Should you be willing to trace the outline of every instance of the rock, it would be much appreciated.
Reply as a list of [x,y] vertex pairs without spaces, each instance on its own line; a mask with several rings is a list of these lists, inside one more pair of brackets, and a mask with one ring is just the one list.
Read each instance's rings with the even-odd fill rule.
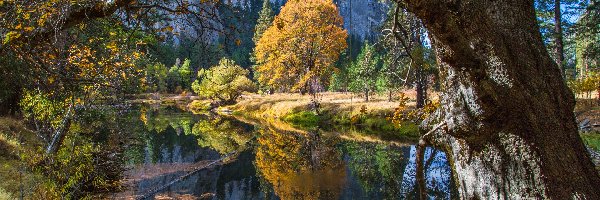
[[590,124],[590,120],[586,118],[582,120],[579,124],[579,130],[585,132],[591,131],[592,130],[592,126]]

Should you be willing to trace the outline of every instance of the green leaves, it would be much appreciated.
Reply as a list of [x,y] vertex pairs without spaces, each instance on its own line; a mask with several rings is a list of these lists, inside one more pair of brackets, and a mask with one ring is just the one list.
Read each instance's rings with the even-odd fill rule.
[[245,91],[251,92],[256,90],[256,86],[247,76],[249,72],[237,65],[231,60],[224,58],[218,63],[220,64],[207,70],[200,70],[198,73],[198,78],[192,85],[192,89],[200,96],[216,100],[219,100],[225,103],[232,103]]
[[352,64],[349,70],[351,83],[350,84],[350,90],[357,92],[370,91],[375,90],[376,82],[379,73],[378,68],[380,64],[380,59],[376,51],[374,46],[366,43],[361,50],[361,52],[358,56],[356,62],[352,63]]
[[66,104],[62,101],[51,99],[50,95],[42,92],[38,90],[25,90],[22,98],[20,103],[24,116],[28,118],[39,121],[49,122],[53,128],[57,128],[62,120],[63,114],[64,113]]

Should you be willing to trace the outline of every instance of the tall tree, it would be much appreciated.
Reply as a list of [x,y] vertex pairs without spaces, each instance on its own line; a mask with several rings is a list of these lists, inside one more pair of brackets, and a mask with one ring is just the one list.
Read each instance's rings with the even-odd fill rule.
[[[274,17],[274,13],[272,8],[271,7],[270,0],[263,0],[263,3],[261,11],[259,13],[259,17],[257,21],[257,23],[254,29],[254,35],[252,39],[255,44],[257,44],[265,31],[272,25]],[[256,64],[255,49],[253,49],[253,51],[251,55],[250,56],[251,62],[255,63]],[[256,78],[260,77],[259,76],[256,67],[257,65],[253,65],[253,76]],[[267,85],[260,83],[259,88],[262,90],[269,90]]]
[[369,101],[369,96],[376,88],[376,83],[378,76],[378,66],[380,63],[380,59],[373,45],[371,45],[367,42],[365,43],[358,56],[356,62],[352,64],[349,70],[350,75],[350,87],[352,91],[357,92],[364,92],[365,101]]
[[338,9],[332,0],[308,0],[306,1],[289,1],[283,6],[279,15],[275,17],[273,24],[264,33],[257,45],[255,53],[257,63],[258,81],[262,84],[284,91],[295,91],[308,92],[314,94],[326,86],[333,71],[333,65],[338,59],[340,54],[346,47],[347,32],[342,27],[343,22]]
[[591,72],[600,70],[600,0],[592,0],[586,6],[585,10],[579,18],[574,26],[574,30],[576,30],[576,34],[575,38],[576,42],[576,56],[577,62],[576,67],[578,71],[577,78],[584,78],[590,75]]
[[[385,33],[383,43],[390,51],[389,52],[392,66],[396,66],[399,65],[402,58],[408,58],[410,67],[408,71],[414,71],[414,73],[408,73],[414,76],[414,82],[417,95],[416,104],[417,108],[423,108],[427,99],[427,95],[428,83],[427,64],[425,56],[425,47],[423,37],[425,31],[420,19],[412,14],[402,10],[398,7],[396,7],[393,12],[390,12],[390,17],[387,26],[391,26],[391,29],[384,30]],[[409,77],[406,77],[404,81],[405,83],[409,81]]]
[[562,75],[564,76],[565,74],[565,65],[564,61],[565,59],[564,53],[563,38],[562,17],[561,6],[561,0],[554,0],[554,21],[555,31],[554,35],[555,43],[556,62],[559,66],[561,70]]
[[256,43],[258,43],[263,34],[271,25],[273,21],[274,17],[274,13],[270,3],[270,0],[263,0],[263,3],[261,11],[259,13],[259,17],[256,24],[255,29],[253,40]]
[[600,199],[600,191],[596,189],[600,183],[600,179],[579,136],[573,112],[575,99],[561,77],[560,69],[545,49],[536,20],[533,1],[491,0],[468,0],[464,1],[440,0],[404,0],[399,3],[420,18],[433,37],[444,81],[441,97],[442,106],[436,116],[428,119],[433,130],[422,136],[423,141],[446,149],[455,169],[461,199]]

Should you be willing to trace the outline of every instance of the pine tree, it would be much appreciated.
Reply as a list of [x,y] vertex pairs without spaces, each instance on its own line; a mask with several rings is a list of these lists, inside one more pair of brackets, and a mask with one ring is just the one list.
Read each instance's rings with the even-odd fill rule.
[[[259,13],[259,17],[256,24],[255,29],[254,35],[252,39],[255,44],[257,44],[265,31],[270,27],[272,23],[274,18],[274,13],[272,9],[270,4],[270,0],[263,0],[263,4],[262,9]],[[256,63],[255,50],[254,48],[253,51],[250,56],[250,60],[252,63]],[[263,84],[259,84],[259,89],[264,90],[262,91],[269,90],[267,85]],[[252,66],[254,74],[252,75],[255,77],[259,77],[259,75],[256,69],[255,70],[256,66],[256,65]]]
[[262,35],[268,28],[272,23],[274,18],[274,13],[270,4],[270,0],[263,0],[263,4],[262,9],[259,13],[259,17],[257,21],[257,23],[255,27],[255,31],[253,39],[254,43],[258,43],[258,42],[262,36]]

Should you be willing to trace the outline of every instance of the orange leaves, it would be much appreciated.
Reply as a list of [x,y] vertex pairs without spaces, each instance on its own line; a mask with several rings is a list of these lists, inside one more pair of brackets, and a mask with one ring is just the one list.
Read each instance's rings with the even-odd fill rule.
[[274,21],[272,26],[265,31],[257,44],[255,55],[258,66],[256,70],[259,74],[258,78],[259,82],[279,89],[283,88],[292,90],[304,87],[312,80],[318,80],[322,84],[326,82],[333,71],[333,63],[338,60],[339,55],[347,46],[346,41],[347,33],[342,27],[343,22],[338,10],[333,2],[324,0],[309,0],[305,1],[288,1]]

